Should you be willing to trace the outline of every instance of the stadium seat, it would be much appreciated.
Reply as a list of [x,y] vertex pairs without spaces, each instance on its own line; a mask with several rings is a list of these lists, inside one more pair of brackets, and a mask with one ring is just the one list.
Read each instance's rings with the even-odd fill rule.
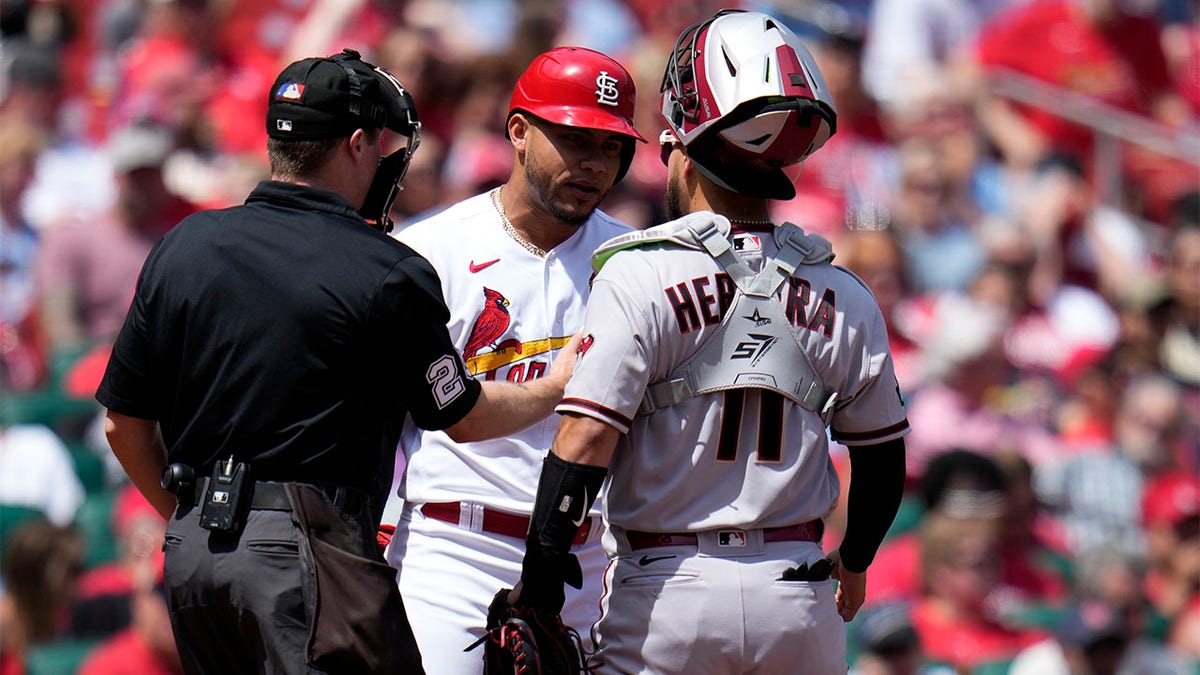
[[76,514],[75,526],[83,537],[86,550],[84,566],[89,569],[101,564],[114,560],[119,556],[116,539],[111,528],[113,511],[116,495],[114,491],[108,490],[88,495]]
[[26,675],[74,675],[87,655],[97,644],[97,640],[78,640],[76,641],[57,641],[33,646],[26,652]]
[[85,444],[80,442],[66,443],[70,452],[77,476],[89,495],[95,494],[105,489],[105,468],[103,460]]
[[42,511],[36,508],[26,506],[6,504],[0,504],[0,553],[3,549],[3,544],[8,535],[23,523],[33,519],[45,517]]

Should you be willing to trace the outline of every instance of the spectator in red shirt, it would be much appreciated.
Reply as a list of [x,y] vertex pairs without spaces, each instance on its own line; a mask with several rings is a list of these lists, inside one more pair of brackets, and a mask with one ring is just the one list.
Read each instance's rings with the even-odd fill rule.
[[1001,575],[1001,546],[1000,519],[953,518],[933,513],[923,521],[921,529],[921,559],[924,595],[914,606],[913,621],[926,658],[967,672],[984,663],[1011,659],[1022,649],[1042,639],[1041,632],[1011,627],[1002,623],[992,605]]
[[88,654],[78,671],[80,675],[180,675],[183,670],[174,640],[162,585],[161,566],[160,561],[157,566],[147,565],[141,570],[135,582],[136,590],[130,601],[132,621],[130,626],[102,642]]
[[[983,69],[990,74],[1012,71],[1094,101],[1133,113],[1180,130],[1193,119],[1187,102],[1178,94],[1161,40],[1161,28],[1156,18],[1129,13],[1118,0],[1035,0],[996,17],[982,28],[976,54]],[[1018,166],[1029,166],[1047,151],[1067,152],[1079,156],[1090,166],[1093,149],[1093,131],[1062,118],[1057,111],[1011,104],[989,93],[991,89],[983,82],[981,114],[988,135],[1008,161]],[[1158,155],[1128,142],[1122,147],[1122,171],[1125,177],[1124,196],[1137,195],[1148,218],[1163,217],[1170,200],[1200,180],[1196,167],[1179,160]]]
[[[1028,463],[1016,453],[1000,453],[995,459],[963,450],[954,450],[941,455],[931,461],[919,483],[920,500],[928,515],[967,521],[984,520],[1002,532],[1000,573],[997,596],[1010,602],[1006,609],[1016,612],[1028,603],[1056,602],[1063,594],[1067,586],[1056,572],[1040,562],[1040,554],[1048,549],[1040,537],[1044,530],[1034,524],[1038,514],[1034,502]],[[887,540],[880,549],[872,566],[871,593],[875,600],[912,600],[919,595],[922,581],[920,536],[915,533],[906,533]]]
[[[1125,12],[1116,0],[1037,0],[1017,6],[985,23],[978,38],[978,59],[988,74],[1009,70],[1135,113],[1136,112],[1178,125],[1184,118],[1182,102],[1176,94],[1160,40],[1160,27],[1154,19]],[[1020,108],[1006,131],[994,125],[988,130],[1007,158],[1028,166],[1052,147],[1087,157],[1091,148],[1091,132],[1044,110]],[[988,110],[994,115],[1002,104],[996,99],[989,101]]]
[[1144,582],[1145,593],[1156,612],[1169,620],[1179,617],[1200,593],[1200,478],[1183,471],[1169,471],[1149,480],[1144,487],[1141,503],[1142,522],[1145,529],[1149,565]]

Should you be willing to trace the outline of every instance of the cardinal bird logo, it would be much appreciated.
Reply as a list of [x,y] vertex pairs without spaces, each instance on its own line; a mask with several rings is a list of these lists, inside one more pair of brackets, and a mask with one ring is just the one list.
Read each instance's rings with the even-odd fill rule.
[[503,335],[510,325],[511,318],[507,307],[510,303],[501,293],[485,287],[483,291],[484,295],[484,307],[473,326],[463,353],[464,359],[470,359],[482,348],[489,346],[496,346],[496,341]]

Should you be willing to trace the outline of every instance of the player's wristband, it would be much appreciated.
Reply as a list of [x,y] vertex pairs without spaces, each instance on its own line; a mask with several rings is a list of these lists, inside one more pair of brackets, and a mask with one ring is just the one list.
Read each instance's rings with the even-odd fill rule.
[[573,463],[564,460],[549,452],[544,462],[526,543],[526,551],[522,566],[520,604],[560,612],[564,602],[563,584],[567,583],[576,588],[582,588],[582,573],[577,558],[569,552],[577,531],[585,521],[607,473],[606,468]]

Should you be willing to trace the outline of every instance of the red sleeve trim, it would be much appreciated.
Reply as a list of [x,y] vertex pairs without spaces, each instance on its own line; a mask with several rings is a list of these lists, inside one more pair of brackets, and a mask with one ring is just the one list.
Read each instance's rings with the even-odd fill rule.
[[576,398],[564,398],[558,405],[557,409],[561,412],[565,408],[575,409],[581,412],[589,412],[601,417],[609,419],[628,429],[632,423],[632,419],[610,408],[588,400]]
[[868,444],[873,441],[880,440],[885,440],[907,432],[909,428],[908,420],[904,419],[900,422],[881,429],[867,432],[842,432],[835,430],[831,430],[831,436],[833,440],[846,444]]

